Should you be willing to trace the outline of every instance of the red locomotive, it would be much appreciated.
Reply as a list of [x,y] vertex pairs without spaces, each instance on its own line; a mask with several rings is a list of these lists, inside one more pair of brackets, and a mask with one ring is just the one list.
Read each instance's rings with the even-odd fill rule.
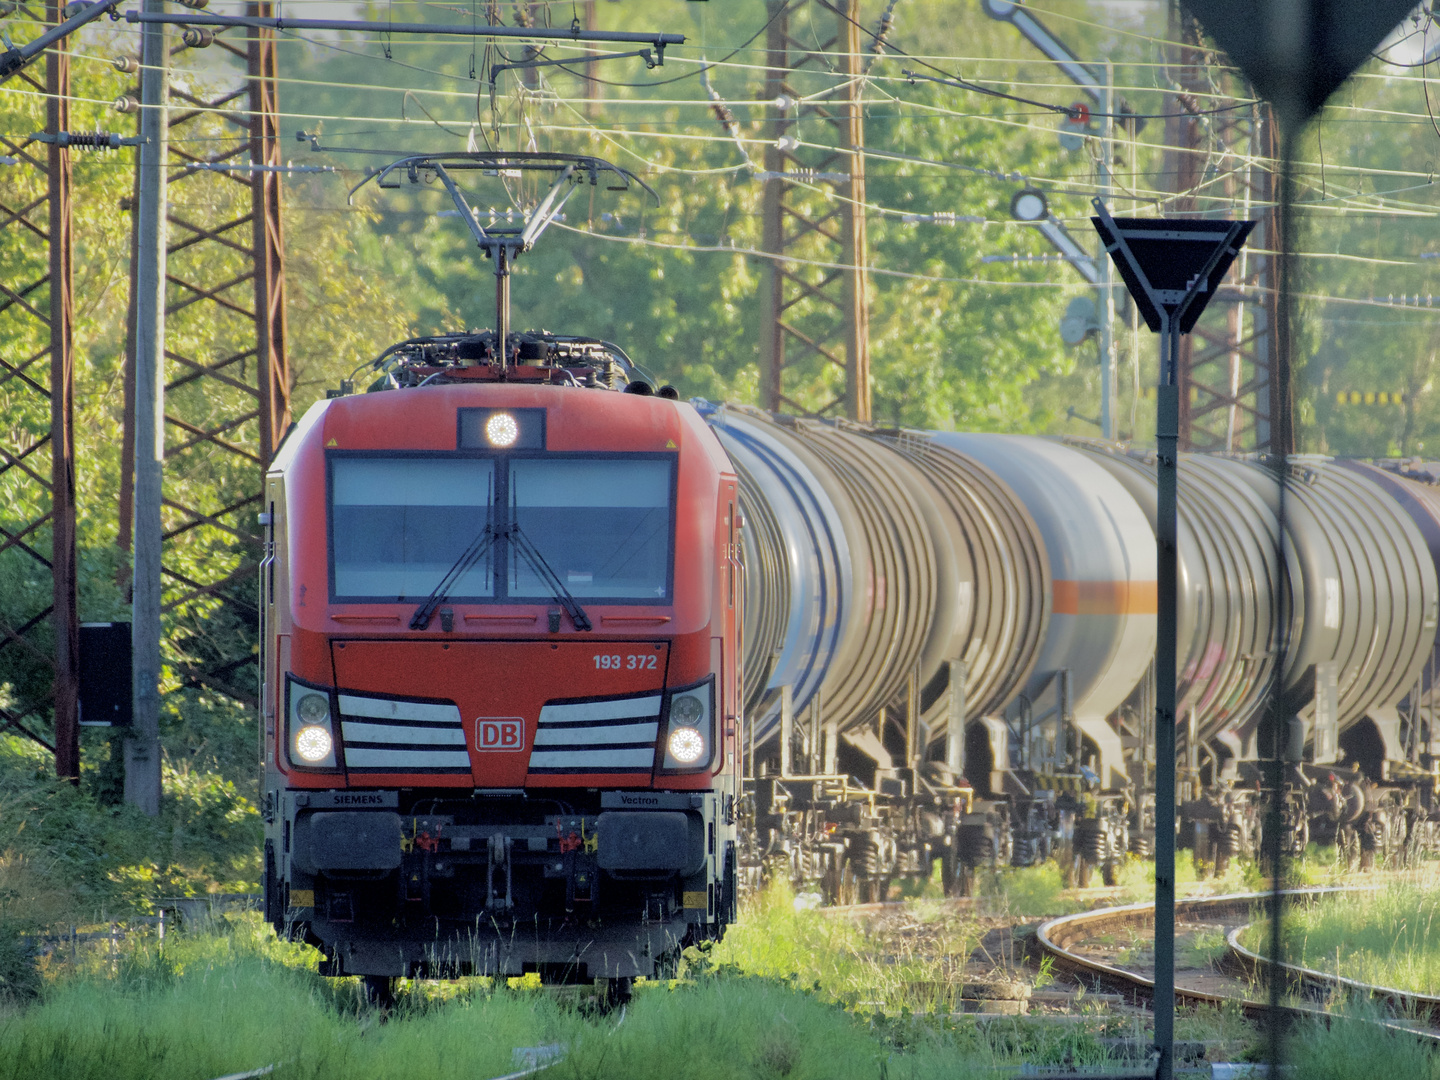
[[262,589],[265,908],[276,929],[320,947],[329,973],[361,975],[380,994],[394,976],[539,973],[552,981],[651,977],[689,943],[718,937],[735,914],[739,582],[737,480],[723,449],[693,408],[639,379],[619,348],[590,340],[510,333],[503,357],[489,332],[408,341],[388,352],[381,384],[406,390],[341,397],[315,405],[294,428],[267,475]]

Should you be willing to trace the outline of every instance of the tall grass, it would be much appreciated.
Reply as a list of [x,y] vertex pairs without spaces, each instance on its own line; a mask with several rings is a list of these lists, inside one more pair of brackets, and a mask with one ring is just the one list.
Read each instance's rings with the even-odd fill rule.
[[[1021,1017],[986,1024],[907,1010],[849,1010],[833,999],[835,986],[867,989],[867,975],[890,978],[857,956],[869,932],[844,921],[830,937],[817,924],[826,916],[783,907],[781,891],[742,928],[777,939],[772,949],[737,941],[731,958],[774,969],[808,966],[823,989],[798,987],[799,979],[746,974],[733,963],[673,984],[655,983],[638,991],[624,1019],[582,1011],[543,991],[493,988],[485,980],[404,985],[397,1010],[386,1020],[361,1006],[354,981],[321,979],[313,950],[280,942],[252,915],[208,931],[130,945],[116,958],[104,949],[51,972],[36,1002],[0,1006],[0,1080],[201,1080],[276,1063],[273,1080],[483,1080],[516,1070],[516,1048],[559,1045],[565,1056],[540,1075],[546,1080],[731,1080],[985,1080],[1013,1075],[1021,1064],[1075,1067],[1104,1063],[1103,1036],[1147,1037],[1141,1018],[1095,1016],[1078,1025]],[[1359,1024],[1298,1039],[1293,1050],[1307,1080],[1361,1080],[1375,1075],[1440,1080],[1434,1058],[1410,1042]],[[1182,1018],[1180,1036],[1240,1040],[1244,1029],[1236,1015]],[[826,962],[806,949],[851,953],[851,958]],[[922,907],[910,914],[919,924],[934,914]]]
[[[713,1080],[869,1080],[985,1076],[1027,1060],[1053,1064],[1102,1060],[1094,1033],[1017,1019],[988,1029],[946,1018],[848,1011],[821,992],[730,968],[673,984],[655,984],[638,991],[622,1025],[615,1016],[585,1013],[542,991],[493,990],[485,980],[403,986],[399,1007],[386,1021],[361,1006],[353,980],[325,980],[316,975],[314,951],[279,942],[253,916],[234,920],[214,931],[128,945],[117,958],[102,950],[52,972],[37,1002],[0,1006],[0,1080],[201,1080],[276,1063],[274,1080],[479,1080],[516,1070],[515,1048],[560,1045],[566,1056],[543,1074],[554,1080],[610,1078]],[[786,932],[812,944],[826,945],[808,919],[797,919]],[[863,989],[859,962],[848,961],[847,974]],[[838,941],[858,942],[847,930]]]
[[[1373,892],[1342,893],[1287,911],[1283,928],[1286,957],[1290,961],[1357,980],[1424,994],[1440,994],[1440,888],[1417,881],[1402,881]],[[1268,927],[1257,923],[1246,932],[1245,944],[1256,951],[1268,952]]]
[[741,920],[709,954],[711,968],[784,981],[815,992],[827,1000],[874,1011],[897,1012],[905,1009],[928,1012],[953,1009],[959,994],[961,973],[980,937],[977,924],[940,900],[913,900],[906,904],[896,928],[875,928],[842,914],[818,911],[797,900],[786,883],[776,881],[751,901]]
[[1380,1011],[1370,1003],[1358,1002],[1328,1022],[1308,1021],[1297,1026],[1286,1041],[1286,1056],[1295,1077],[1307,1080],[1366,1080],[1377,1077],[1398,1080],[1440,1080],[1440,1056],[1428,1045],[1409,1034],[1382,1026]]

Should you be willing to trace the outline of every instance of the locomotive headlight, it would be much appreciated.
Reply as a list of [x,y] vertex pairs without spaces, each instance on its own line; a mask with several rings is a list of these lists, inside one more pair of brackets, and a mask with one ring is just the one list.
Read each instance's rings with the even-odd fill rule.
[[297,714],[300,720],[308,724],[319,724],[329,718],[329,703],[326,697],[316,693],[306,693],[299,697],[297,708]]
[[664,755],[663,768],[667,770],[691,771],[709,767],[713,757],[713,745],[714,688],[713,679],[707,679],[703,683],[673,691],[669,697],[667,726],[663,746]]
[[693,765],[705,752],[705,741],[703,735],[694,727],[675,727],[670,730],[667,742],[667,749],[670,757],[683,765]]
[[333,724],[331,696],[328,688],[308,685],[291,676],[286,679],[287,706],[288,756],[292,764],[307,768],[333,769],[337,767],[336,730]]
[[697,722],[703,717],[705,710],[704,705],[695,695],[678,696],[672,700],[670,717],[673,723],[693,726]]
[[308,763],[316,764],[331,756],[333,752],[333,739],[327,727],[315,725],[300,728],[295,737],[295,749],[299,757]]
[[509,447],[515,444],[519,436],[519,426],[514,417],[508,413],[498,412],[490,416],[485,425],[485,432],[487,440],[491,446],[502,448]]

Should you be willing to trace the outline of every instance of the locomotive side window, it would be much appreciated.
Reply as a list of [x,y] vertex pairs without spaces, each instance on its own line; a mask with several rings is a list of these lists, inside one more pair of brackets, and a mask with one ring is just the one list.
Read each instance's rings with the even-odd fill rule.
[[[496,465],[489,459],[440,460],[435,458],[335,457],[331,459],[331,540],[333,555],[333,591],[337,599],[385,601],[418,600],[427,597],[492,519]],[[458,578],[449,594],[456,599],[492,597],[495,581],[489,552]]]
[[[636,458],[589,460],[570,458],[517,458],[509,464],[509,502],[514,522],[531,539],[564,586],[574,597],[661,601],[670,598],[672,462],[668,459]],[[512,597],[549,599],[550,591],[531,564],[512,551],[508,559],[506,587]]]

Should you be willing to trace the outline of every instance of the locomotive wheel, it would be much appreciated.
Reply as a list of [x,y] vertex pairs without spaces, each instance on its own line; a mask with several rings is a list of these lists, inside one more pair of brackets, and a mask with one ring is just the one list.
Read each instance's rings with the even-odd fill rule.
[[633,992],[633,978],[627,977],[602,979],[598,981],[596,1002],[597,1010],[602,1014],[627,1005],[631,1000]]
[[364,1001],[371,1008],[387,1012],[393,1008],[396,1002],[395,987],[396,980],[392,977],[379,975],[365,975],[361,977]]

